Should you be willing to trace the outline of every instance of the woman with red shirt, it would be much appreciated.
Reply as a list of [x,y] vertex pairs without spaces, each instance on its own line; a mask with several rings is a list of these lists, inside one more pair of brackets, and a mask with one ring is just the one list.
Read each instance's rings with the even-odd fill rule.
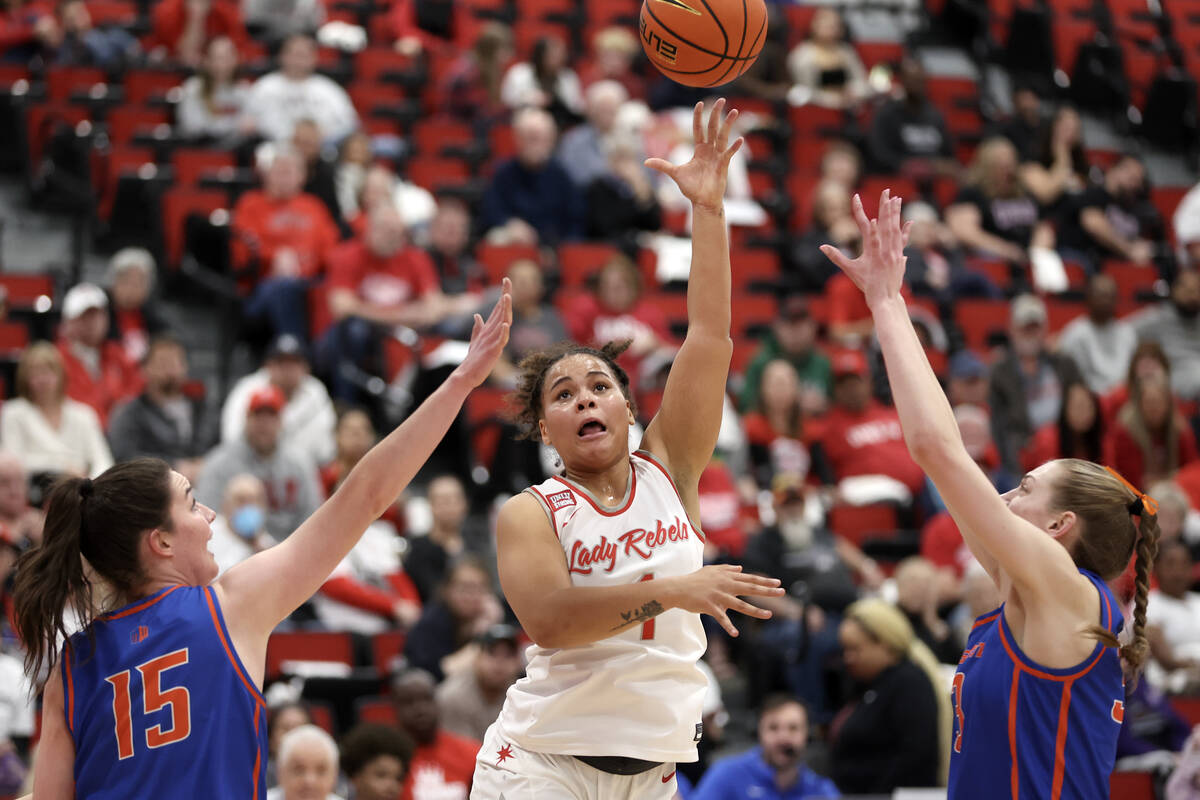
[[1038,430],[1022,453],[1022,466],[1025,471],[1031,471],[1042,463],[1062,458],[1078,458],[1099,463],[1103,460],[1103,446],[1106,426],[1099,401],[1084,382],[1073,382],[1066,387],[1058,421],[1044,426]]
[[1105,462],[1137,485],[1149,485],[1163,479],[1169,479],[1180,467],[1197,459],[1197,447],[1194,433],[1178,410],[1167,379],[1159,375],[1135,381],[1131,386],[1130,399],[1117,414],[1117,419],[1105,442]]
[[777,359],[768,363],[763,371],[760,384],[758,407],[744,418],[744,428],[750,447],[750,456],[754,478],[760,487],[769,487],[777,475],[789,475],[804,481],[812,462],[804,442],[804,426],[799,379],[794,367],[785,359]]

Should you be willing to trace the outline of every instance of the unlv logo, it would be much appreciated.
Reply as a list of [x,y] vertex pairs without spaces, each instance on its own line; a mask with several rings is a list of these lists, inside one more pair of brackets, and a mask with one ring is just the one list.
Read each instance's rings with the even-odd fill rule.
[[1120,700],[1114,700],[1111,711],[1111,718],[1119,724],[1123,723],[1124,715],[1124,703]]
[[547,502],[553,511],[561,510],[563,508],[574,506],[576,503],[573,492],[566,490],[552,494],[546,497]]

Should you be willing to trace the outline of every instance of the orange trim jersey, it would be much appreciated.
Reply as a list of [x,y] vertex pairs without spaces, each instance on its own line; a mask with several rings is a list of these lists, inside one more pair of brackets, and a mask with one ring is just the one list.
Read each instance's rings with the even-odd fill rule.
[[[526,676],[509,689],[497,724],[505,739],[528,751],[556,755],[621,756],[664,762],[696,761],[703,699],[708,681],[696,665],[707,645],[699,615],[673,608],[601,640],[583,646],[554,649],[531,646]],[[631,474],[626,497],[616,507],[605,507],[585,489],[563,478],[553,478],[528,490],[544,508],[559,541],[572,584],[580,586],[614,586],[691,573],[703,567],[704,534],[693,525],[666,470],[648,452],[631,455]],[[630,609],[631,618],[640,619],[640,609]]]
[[[1109,796],[1109,776],[1115,764],[1117,738],[1123,718],[1124,692],[1120,659],[1116,650],[1098,643],[1088,658],[1071,669],[1051,669],[1038,665],[1020,650],[1005,619],[1004,606],[976,620],[953,681],[954,724],[948,797],[952,800],[1090,800]],[[1108,586],[1097,575],[1080,569],[1100,593],[1100,624],[1116,635],[1124,621]]]
[[173,586],[93,621],[94,648],[85,631],[73,635],[64,648],[61,664],[65,697],[64,711],[75,749],[74,773],[76,798],[156,798],[180,796],[260,800],[266,796],[265,775],[267,751],[265,702],[235,652],[213,587]]

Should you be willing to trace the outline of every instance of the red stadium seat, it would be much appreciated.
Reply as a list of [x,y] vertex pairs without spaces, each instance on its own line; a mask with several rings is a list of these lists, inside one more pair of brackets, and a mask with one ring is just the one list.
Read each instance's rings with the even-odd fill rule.
[[409,180],[435,194],[449,188],[458,187],[468,182],[471,177],[469,167],[464,160],[457,158],[418,157],[411,160],[404,169]]
[[989,349],[990,341],[998,334],[1002,336],[1007,334],[1010,318],[1009,304],[1002,300],[964,299],[955,303],[954,314],[957,323],[963,333],[966,345],[973,350],[983,352]]
[[894,64],[900,61],[904,53],[903,43],[888,41],[869,41],[867,42],[856,42],[855,48],[865,68],[869,70],[878,64]]
[[787,194],[792,205],[790,220],[791,227],[794,231],[801,232],[806,231],[811,224],[814,199],[813,195],[820,181],[819,177],[815,175],[794,173],[788,176],[786,183]]
[[58,125],[65,124],[74,127],[88,119],[88,112],[86,108],[61,103],[34,104],[26,108],[25,124],[28,164],[35,169],[41,160],[46,141]]
[[488,275],[489,284],[499,284],[501,280],[506,274],[513,261],[520,259],[529,259],[540,264],[541,258],[540,253],[536,247],[527,245],[492,245],[485,242],[476,247],[476,258],[485,269]]
[[762,249],[741,249],[730,252],[732,272],[733,292],[738,293],[761,291],[769,292],[777,291],[777,286],[781,273],[778,253],[772,250]]
[[540,19],[518,18],[513,27],[514,36],[518,57],[525,60],[530,57],[533,47],[538,40],[544,37],[558,37],[570,46],[571,36],[569,28],[564,24]]
[[50,100],[57,101],[67,101],[76,91],[86,91],[98,84],[105,84],[107,77],[103,70],[87,67],[76,67],[56,66],[49,68],[46,72],[45,79],[47,94]]
[[111,215],[119,184],[123,176],[140,175],[143,169],[151,169],[151,178],[156,172],[153,151],[149,148],[116,144],[104,157],[100,171],[100,194],[97,206],[97,214],[100,219],[108,220]]
[[839,110],[816,105],[805,105],[803,106],[791,106],[788,112],[789,124],[794,136],[809,137],[835,137],[842,133],[845,126],[845,114]]
[[892,197],[902,197],[905,201],[918,198],[919,194],[915,184],[911,179],[898,176],[887,176],[883,177],[868,177],[862,181],[859,191],[865,213],[871,218],[877,217],[880,197],[883,189],[890,189]]
[[1117,284],[1120,297],[1127,300],[1135,300],[1139,292],[1152,291],[1155,283],[1159,276],[1157,269],[1152,266],[1143,266],[1127,262],[1108,261],[1103,268],[1103,272],[1112,277]]
[[311,285],[308,291],[307,302],[310,336],[313,341],[318,340],[321,336],[333,323],[333,318],[330,310],[328,297],[329,291],[328,285],[322,282]]
[[411,131],[411,140],[418,153],[422,156],[441,155],[447,147],[463,148],[472,145],[475,141],[475,132],[469,124],[457,118],[446,116],[433,116],[415,121]]
[[787,38],[789,50],[799,43],[808,36],[811,26],[811,21],[817,10],[815,5],[786,3],[782,5],[787,21]]
[[18,357],[29,343],[29,329],[23,324],[18,322],[0,321],[0,358],[10,359]]
[[1046,301],[1048,322],[1048,328],[1051,333],[1058,333],[1067,324],[1078,317],[1086,313],[1085,303],[1066,301],[1051,298]]
[[202,176],[226,168],[235,168],[236,162],[234,154],[226,150],[203,148],[178,148],[171,153],[171,164],[174,170],[176,185],[196,185]]
[[15,308],[26,309],[34,308],[40,298],[45,297],[53,300],[55,295],[54,284],[52,277],[44,274],[10,274],[0,274],[0,285],[7,294],[7,302]]
[[1200,698],[1194,697],[1177,696],[1171,698],[1170,702],[1173,708],[1193,726],[1200,725]]
[[1006,261],[981,258],[972,258],[967,260],[966,266],[972,271],[984,274],[1001,290],[1006,291],[1011,287],[1013,279],[1012,266]]
[[114,144],[121,145],[130,144],[135,135],[150,132],[163,125],[170,125],[171,120],[170,113],[164,109],[145,108],[132,106],[122,106],[111,110],[106,119],[110,139]]
[[[590,277],[600,270],[604,265],[621,254],[619,249],[611,245],[600,243],[579,242],[560,245],[558,249],[558,258],[563,287],[575,289],[582,288]],[[651,275],[651,285],[653,285],[653,275]]]
[[1110,776],[1110,798],[1122,800],[1155,800],[1154,775],[1148,772],[1113,772]]
[[386,81],[416,68],[417,62],[413,57],[402,54],[388,47],[370,47],[356,54],[354,61],[355,65],[354,75],[357,79],[371,82]]
[[398,723],[396,712],[393,703],[387,696],[370,696],[357,698],[355,702],[355,716],[358,723],[373,723],[394,726]]
[[352,641],[349,634],[329,632],[277,632],[272,634],[268,642],[265,672],[267,681],[284,675],[284,661],[307,661],[336,663],[350,666],[354,664]]
[[842,537],[859,546],[869,538],[892,538],[898,527],[898,519],[895,507],[889,504],[874,504],[863,506],[836,505],[830,510],[829,525],[834,534]]
[[337,731],[335,726],[333,709],[328,704],[319,702],[305,701],[304,705],[313,723],[324,730],[331,735],[336,735]]
[[184,241],[184,225],[188,216],[192,214],[208,214],[227,207],[228,199],[224,191],[216,190],[204,190],[187,187],[178,187],[167,190],[162,199],[162,232],[168,268],[177,268],[183,255]]
[[733,295],[732,302],[732,330],[736,336],[752,336],[771,325],[778,315],[778,297],[773,295],[749,294]]
[[405,647],[406,637],[404,631],[386,631],[373,636],[371,642],[373,664],[381,676],[389,675],[393,668],[393,661],[402,655]]
[[159,69],[132,69],[127,72],[124,80],[125,102],[131,105],[144,105],[150,101],[164,96],[182,84],[184,77],[176,71]]
[[478,464],[490,470],[500,441],[500,426],[507,403],[508,390],[486,387],[480,387],[468,396],[465,406],[467,422],[469,428],[473,452]]
[[373,115],[377,109],[396,105],[404,102],[405,96],[402,88],[394,84],[357,81],[348,87],[347,91],[353,105],[360,115],[366,117]]
[[665,317],[669,327],[680,328],[686,328],[688,318],[686,294],[678,292],[653,292],[646,295],[646,300],[659,308]]

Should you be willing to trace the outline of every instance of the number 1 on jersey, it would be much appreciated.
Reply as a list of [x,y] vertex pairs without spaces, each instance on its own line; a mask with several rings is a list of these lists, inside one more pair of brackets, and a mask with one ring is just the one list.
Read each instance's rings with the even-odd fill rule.
[[[190,734],[190,696],[187,687],[179,686],[163,690],[161,681],[163,672],[188,663],[188,650],[183,648],[145,662],[134,668],[141,674],[143,689],[143,711],[146,716],[169,706],[171,713],[171,725],[165,731],[161,723],[144,730],[146,747],[153,749],[186,739]],[[135,755],[134,749],[130,684],[132,670],[125,670],[104,679],[113,686],[114,727],[120,761]]]
[[953,679],[953,689],[954,711],[957,722],[958,730],[953,743],[953,751],[957,753],[962,753],[962,742],[964,722],[964,715],[962,709],[962,691],[965,678],[964,673],[956,672]]
[[[642,624],[641,636],[641,640],[653,640],[655,635],[655,619],[651,618]],[[653,573],[648,573],[638,580],[641,582],[653,580]]]

